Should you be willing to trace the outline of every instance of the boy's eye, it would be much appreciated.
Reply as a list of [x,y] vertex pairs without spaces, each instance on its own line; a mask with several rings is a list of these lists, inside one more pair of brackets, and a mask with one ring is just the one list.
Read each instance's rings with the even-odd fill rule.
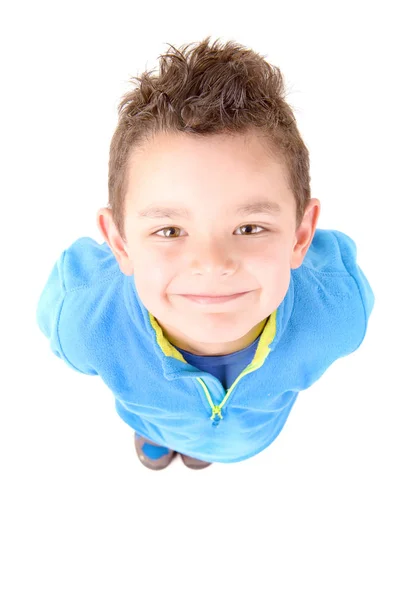
[[[245,224],[247,225],[240,226],[238,229],[240,230],[244,228],[249,228],[253,227],[258,228],[264,231],[268,231],[267,229],[258,225],[252,224]],[[173,226],[169,226],[155,232],[154,233],[153,235],[157,235],[158,233],[163,232],[169,230],[180,230],[180,228],[178,227]],[[168,238],[173,237],[181,237],[183,236],[179,236],[167,235],[168,236],[166,236],[162,235],[157,237],[161,237]],[[246,232],[249,233],[251,232]],[[260,232],[255,232],[258,233]],[[256,234],[251,234],[254,235]]]

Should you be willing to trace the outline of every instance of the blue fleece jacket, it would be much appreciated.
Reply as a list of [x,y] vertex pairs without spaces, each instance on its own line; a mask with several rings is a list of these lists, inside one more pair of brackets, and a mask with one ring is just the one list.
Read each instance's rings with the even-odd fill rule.
[[49,339],[51,351],[79,373],[99,375],[113,394],[117,413],[135,431],[157,444],[204,461],[226,463],[242,461],[256,455],[272,443],[283,427],[299,392],[311,386],[334,361],[355,351],[363,341],[375,298],[368,281],[356,261],[356,245],[350,237],[336,230],[317,229],[301,266],[291,270],[290,284],[282,302],[269,317],[260,336],[246,348],[225,356],[198,356],[178,348],[168,341],[156,319],[143,305],[137,293],[134,277],[123,274],[107,242],[100,244],[88,236],[80,238],[64,251],[55,264],[38,301],[37,322],[44,335]]

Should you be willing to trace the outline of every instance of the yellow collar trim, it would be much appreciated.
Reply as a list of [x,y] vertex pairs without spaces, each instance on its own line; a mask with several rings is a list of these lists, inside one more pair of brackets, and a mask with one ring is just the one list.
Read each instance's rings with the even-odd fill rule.
[[[270,316],[268,319],[260,337],[256,352],[248,368],[257,367],[261,365],[269,354],[269,347],[276,335],[276,330],[277,308]],[[187,362],[181,353],[169,341],[165,336],[161,327],[154,316],[150,312],[149,315],[150,322],[156,334],[156,340],[163,353],[167,356],[175,358],[187,364]]]

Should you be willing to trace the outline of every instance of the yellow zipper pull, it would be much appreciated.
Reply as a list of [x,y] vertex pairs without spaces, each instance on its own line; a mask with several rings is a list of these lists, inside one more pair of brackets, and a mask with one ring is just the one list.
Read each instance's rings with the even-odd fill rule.
[[[214,426],[218,426],[220,422],[223,418],[222,413],[221,415],[221,410],[220,406],[215,406],[215,404],[212,410],[212,415],[210,418],[211,421],[212,419],[212,425]],[[217,416],[217,418],[215,421],[215,417]]]

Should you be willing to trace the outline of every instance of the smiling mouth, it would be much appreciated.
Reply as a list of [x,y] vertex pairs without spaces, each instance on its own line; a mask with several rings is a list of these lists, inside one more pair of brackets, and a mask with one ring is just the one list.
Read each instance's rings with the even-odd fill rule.
[[180,295],[183,297],[195,302],[202,304],[221,303],[234,300],[243,296],[250,292],[243,292],[237,294],[221,296],[186,295]]

